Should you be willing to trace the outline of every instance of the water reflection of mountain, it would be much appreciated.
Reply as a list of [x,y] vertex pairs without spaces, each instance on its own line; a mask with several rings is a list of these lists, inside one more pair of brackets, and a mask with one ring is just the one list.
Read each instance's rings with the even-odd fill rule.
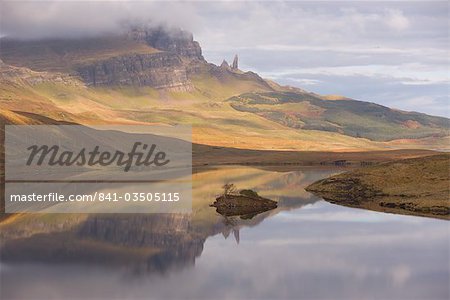
[[[298,208],[319,200],[304,191],[305,186],[321,177],[325,171],[317,172],[312,171],[276,172],[243,167],[227,167],[194,174],[193,195],[193,210],[191,214],[120,214],[72,215],[23,215],[1,225],[2,242],[1,247],[2,262],[17,263],[31,262],[60,263],[81,263],[96,264],[112,267],[125,267],[134,273],[147,272],[163,272],[176,268],[181,268],[194,265],[195,259],[201,255],[205,241],[208,237],[220,234],[227,238],[231,233],[239,241],[239,229],[256,226],[266,219],[282,211]],[[238,187],[256,189],[261,195],[278,201],[278,208],[258,215],[250,219],[243,219],[239,217],[224,218],[208,205],[214,200],[214,196],[225,182],[234,182]]]

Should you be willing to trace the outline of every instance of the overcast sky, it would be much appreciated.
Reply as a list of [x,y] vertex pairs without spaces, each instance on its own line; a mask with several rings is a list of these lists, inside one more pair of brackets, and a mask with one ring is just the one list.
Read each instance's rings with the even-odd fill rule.
[[449,5],[447,1],[436,2],[428,1],[377,2],[373,1],[345,2],[268,1],[262,2],[213,1],[193,2],[148,3],[140,2],[90,2],[82,1],[65,3],[35,2],[9,2],[1,0],[0,33],[25,38],[36,38],[54,36],[72,36],[89,35],[118,30],[127,22],[143,22],[164,23],[190,30],[201,45],[206,59],[217,64],[225,58],[230,61],[236,52],[239,56],[241,69],[255,71],[264,77],[273,79],[280,83],[292,85],[323,94],[338,94],[360,100],[369,101],[404,110],[411,110],[450,117],[448,93],[449,75]]

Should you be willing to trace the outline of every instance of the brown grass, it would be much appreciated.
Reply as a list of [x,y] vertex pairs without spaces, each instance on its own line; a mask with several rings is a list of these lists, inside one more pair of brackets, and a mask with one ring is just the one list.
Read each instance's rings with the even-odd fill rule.
[[378,211],[434,217],[439,218],[450,219],[450,168],[450,153],[425,157],[395,161],[357,170],[334,176],[317,182],[307,187],[308,190],[319,195],[330,202],[353,207],[358,207]]

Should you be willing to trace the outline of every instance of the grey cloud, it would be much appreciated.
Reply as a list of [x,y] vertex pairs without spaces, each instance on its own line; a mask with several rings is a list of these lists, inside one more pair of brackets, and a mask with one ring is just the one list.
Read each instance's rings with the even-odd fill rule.
[[[330,3],[323,2],[307,3],[301,2],[250,3],[237,7],[235,11],[224,13],[219,4],[203,5],[203,10],[213,17],[208,19],[210,25],[197,34],[207,37],[204,42],[212,47],[231,46],[258,46],[270,44],[291,46],[296,45],[340,46],[353,47],[357,45],[366,45],[366,47],[375,47],[387,44],[406,46],[429,44],[442,43],[434,37],[446,38],[446,32],[442,30],[447,24],[446,15],[431,8],[435,6],[445,11],[446,7],[445,3],[430,4],[427,8],[421,3],[405,3],[401,6],[387,2],[372,2],[366,3],[362,6],[352,2]],[[217,29],[226,29],[223,32]]]
[[73,2],[43,1],[2,1],[0,13],[0,34],[22,39],[29,39],[92,36],[106,33],[121,32],[129,25],[143,24],[148,25],[165,25],[179,27],[195,31],[197,18],[192,3],[115,1],[77,1]]

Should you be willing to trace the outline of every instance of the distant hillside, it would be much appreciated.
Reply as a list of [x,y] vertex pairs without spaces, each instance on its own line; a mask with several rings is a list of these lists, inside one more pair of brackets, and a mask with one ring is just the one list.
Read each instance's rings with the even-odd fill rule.
[[449,134],[450,119],[440,117],[435,117],[420,113],[395,110],[374,103],[352,100],[329,101],[313,94],[296,92],[268,92],[264,93],[247,93],[233,97],[228,100],[233,108],[239,111],[251,112],[267,119],[295,129],[314,130],[336,132],[355,137],[361,137],[377,141],[386,141],[398,139],[417,139],[429,137],[443,137]]

